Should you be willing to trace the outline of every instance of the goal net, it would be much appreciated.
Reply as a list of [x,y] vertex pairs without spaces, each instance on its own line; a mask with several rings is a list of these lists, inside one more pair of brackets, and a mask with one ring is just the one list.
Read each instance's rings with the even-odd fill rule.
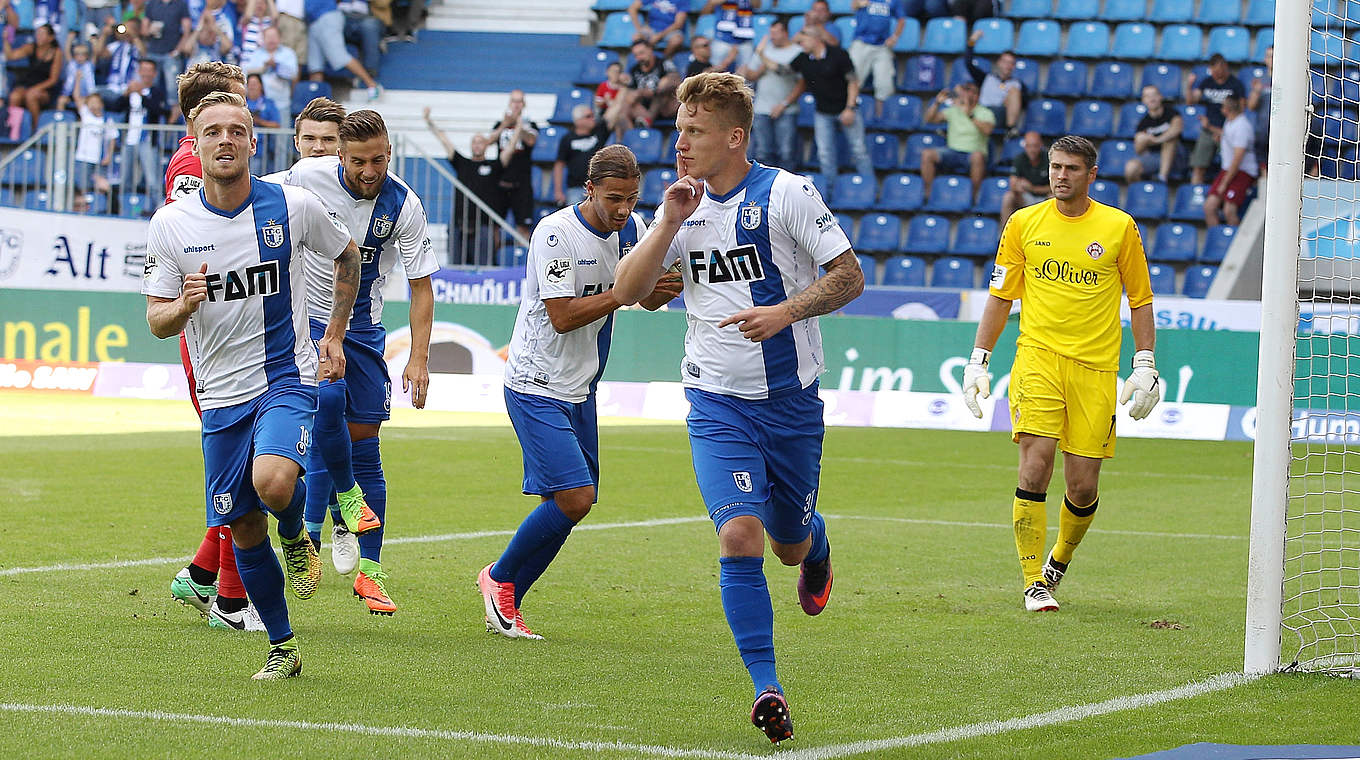
[[1356,156],[1360,83],[1349,37],[1360,28],[1360,4],[1344,0],[1277,3],[1263,294],[1246,654],[1247,672],[1286,670],[1350,672],[1360,664],[1360,447],[1360,270],[1360,199]]

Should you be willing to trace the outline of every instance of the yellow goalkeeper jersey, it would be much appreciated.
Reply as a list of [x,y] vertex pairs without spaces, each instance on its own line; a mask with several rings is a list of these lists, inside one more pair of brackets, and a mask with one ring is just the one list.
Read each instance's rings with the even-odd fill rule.
[[1131,309],[1151,303],[1153,297],[1145,253],[1137,226],[1127,212],[1091,200],[1089,209],[1077,218],[1063,215],[1053,198],[1014,212],[1004,229],[989,284],[991,294],[1007,300],[1022,300],[1018,345],[1038,346],[1099,370],[1118,370],[1122,331],[1119,315],[1119,297],[1125,290]]

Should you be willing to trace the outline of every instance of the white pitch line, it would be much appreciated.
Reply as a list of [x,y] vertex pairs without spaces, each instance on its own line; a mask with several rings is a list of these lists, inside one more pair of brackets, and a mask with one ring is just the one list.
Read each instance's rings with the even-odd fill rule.
[[1060,708],[1051,711],[1007,720],[982,722],[902,737],[872,740],[804,749],[779,754],[780,760],[831,760],[893,749],[959,741],[1055,725],[1202,695],[1235,687],[1252,681],[1260,676],[1237,673],[1226,673],[1201,681],[1166,690],[1116,698],[1092,704]]
[[374,736],[445,740],[600,752],[607,751],[667,758],[699,758],[703,760],[769,760],[765,755],[697,749],[686,749],[623,742],[579,741],[455,730],[373,726],[361,724],[331,723],[235,717],[89,707],[72,705],[45,705],[0,703],[0,711],[116,718],[127,718],[176,723],[191,723],[250,728],[274,728],[347,733]]

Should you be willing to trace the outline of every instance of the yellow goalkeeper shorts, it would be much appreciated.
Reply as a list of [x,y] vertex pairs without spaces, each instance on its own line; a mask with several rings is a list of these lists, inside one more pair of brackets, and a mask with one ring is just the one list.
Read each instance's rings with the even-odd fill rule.
[[1111,458],[1115,451],[1116,372],[1097,370],[1071,359],[1041,348],[1021,344],[1018,348],[1009,381],[1009,398],[1014,442],[1023,433],[1057,439],[1061,451],[1091,458]]

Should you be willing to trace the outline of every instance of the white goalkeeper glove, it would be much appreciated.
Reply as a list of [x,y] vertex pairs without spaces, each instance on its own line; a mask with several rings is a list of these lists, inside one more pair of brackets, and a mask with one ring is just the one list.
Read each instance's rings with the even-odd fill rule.
[[965,366],[963,377],[963,397],[966,406],[975,418],[981,419],[983,414],[977,399],[979,395],[985,399],[990,397],[990,378],[987,371],[988,364],[991,352],[976,346],[972,351],[969,361]]
[[1132,399],[1132,403],[1128,408],[1130,417],[1135,420],[1145,419],[1160,400],[1159,383],[1159,376],[1155,366],[1154,352],[1150,350],[1140,350],[1135,352],[1132,362],[1132,372],[1124,384],[1119,399],[1120,405],[1125,404]]

